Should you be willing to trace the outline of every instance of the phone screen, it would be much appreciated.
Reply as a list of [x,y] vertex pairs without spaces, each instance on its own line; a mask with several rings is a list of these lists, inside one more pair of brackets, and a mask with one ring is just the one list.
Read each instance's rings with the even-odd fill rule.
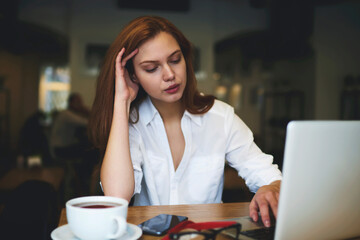
[[142,230],[144,234],[157,235],[157,236],[166,234],[168,230],[175,226],[181,222],[187,220],[188,218],[184,216],[171,215],[165,214],[160,214],[138,225]]

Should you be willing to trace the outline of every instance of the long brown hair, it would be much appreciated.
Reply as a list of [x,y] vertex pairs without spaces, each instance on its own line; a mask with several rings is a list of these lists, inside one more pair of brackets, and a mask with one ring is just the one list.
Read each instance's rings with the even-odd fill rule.
[[[97,80],[97,85],[96,94],[93,105],[89,126],[89,135],[95,147],[99,149],[102,157],[105,151],[110,131],[112,121],[115,90],[115,60],[118,53],[124,46],[125,50],[124,56],[126,56],[141,45],[141,44],[154,37],[161,32],[165,32],[171,34],[179,44],[186,63],[187,75],[187,83],[182,97],[182,101],[187,111],[194,114],[201,114],[205,113],[212,107],[215,97],[208,95],[201,95],[197,89],[195,76],[192,63],[192,45],[178,29],[170,22],[162,17],[152,16],[143,16],[132,20],[120,33],[116,38],[107,51],[101,71]],[[139,104],[143,101],[147,94],[140,85],[136,99],[131,103],[130,112],[135,109],[137,113]],[[130,76],[134,73],[133,61],[129,60],[126,66]]]

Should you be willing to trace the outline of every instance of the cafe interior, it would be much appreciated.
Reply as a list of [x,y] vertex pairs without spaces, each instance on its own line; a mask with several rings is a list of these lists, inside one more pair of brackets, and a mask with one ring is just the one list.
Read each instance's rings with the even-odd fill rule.
[[[91,0],[14,0],[1,2],[0,11],[0,214],[5,214],[6,205],[15,195],[25,191],[27,195],[38,194],[32,190],[25,190],[24,185],[40,181],[45,184],[37,189],[40,193],[49,192],[54,200],[52,207],[54,213],[43,229],[50,231],[58,224],[59,212],[67,200],[78,196],[101,195],[98,168],[99,157],[95,149],[90,148],[87,161],[73,157],[60,157],[54,154],[50,140],[56,116],[69,106],[69,95],[76,92],[82,99],[84,105],[90,112],[95,93],[95,85],[104,54],[121,29],[133,18],[144,15],[157,15],[167,18],[181,30],[194,46],[194,67],[199,90],[230,104],[252,131],[257,145],[265,152],[274,155],[274,162],[281,170],[287,122],[294,120],[360,120],[360,1],[356,0],[189,0],[175,1],[113,0],[109,1]],[[225,166],[223,202],[248,202],[253,196],[235,170]],[[79,131],[86,140],[86,126],[81,126]],[[22,204],[18,197],[15,204]],[[35,210],[38,203],[32,203]]]

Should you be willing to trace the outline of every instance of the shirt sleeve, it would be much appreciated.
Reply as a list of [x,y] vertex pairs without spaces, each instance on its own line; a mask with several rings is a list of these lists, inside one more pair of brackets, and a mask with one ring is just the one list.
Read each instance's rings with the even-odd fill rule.
[[134,195],[140,193],[141,189],[141,184],[143,176],[142,166],[143,162],[143,154],[141,150],[142,148],[141,146],[142,142],[141,137],[139,133],[136,128],[130,125],[129,130],[129,135],[130,151],[134,172],[134,178],[135,182]]
[[263,153],[254,142],[253,134],[243,121],[235,114],[232,108],[230,109],[226,115],[226,120],[225,131],[227,132],[228,139],[226,147],[226,159],[230,166],[234,168],[238,171],[238,175],[244,179],[246,184],[252,192],[256,192],[260,186],[271,184],[271,182],[282,179],[282,175],[277,165],[273,164],[273,156]]

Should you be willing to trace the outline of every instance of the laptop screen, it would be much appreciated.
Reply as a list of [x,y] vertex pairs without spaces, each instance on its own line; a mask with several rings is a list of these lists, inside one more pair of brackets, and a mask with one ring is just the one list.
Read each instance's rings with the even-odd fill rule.
[[341,239],[360,236],[360,209],[359,205],[360,201],[360,121],[293,121],[288,124],[287,130],[284,156],[283,177],[279,201],[278,218],[276,224],[275,239]]

